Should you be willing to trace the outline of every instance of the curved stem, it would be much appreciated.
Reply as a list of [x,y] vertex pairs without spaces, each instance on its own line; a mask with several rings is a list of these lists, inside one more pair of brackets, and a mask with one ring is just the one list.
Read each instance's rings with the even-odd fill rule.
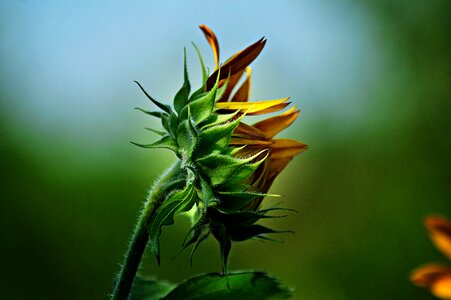
[[138,269],[149,238],[149,234],[148,229],[154,214],[165,197],[169,192],[182,182],[181,179],[180,162],[177,162],[155,183],[150,192],[136,226],[122,266],[118,276],[117,281],[111,299],[114,300],[119,300],[128,299],[129,294]]

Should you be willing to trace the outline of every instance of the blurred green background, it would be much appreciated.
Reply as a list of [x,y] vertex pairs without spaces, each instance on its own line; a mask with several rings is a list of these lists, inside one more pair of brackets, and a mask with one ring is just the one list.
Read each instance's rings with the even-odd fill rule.
[[[299,120],[282,136],[296,138],[310,145],[310,149],[295,159],[275,182],[271,191],[285,195],[283,204],[300,212],[270,223],[277,228],[294,230],[297,234],[279,236],[285,243],[249,242],[233,246],[230,269],[256,269],[268,271],[295,289],[295,299],[433,299],[427,292],[414,287],[408,280],[409,271],[425,262],[446,260],[432,245],[423,224],[425,215],[436,214],[451,217],[450,189],[446,185],[451,179],[450,35],[451,21],[451,1],[351,1],[169,1],[63,2],[25,1],[0,1],[0,136],[1,188],[0,217],[0,290],[4,299],[105,299],[111,290],[113,277],[118,270],[140,207],[152,182],[175,159],[169,152],[145,150],[131,145],[128,141],[149,142],[156,137],[142,129],[157,123],[132,108],[152,107],[132,81],[138,79],[155,98],[169,102],[182,83],[183,47],[187,46],[190,77],[196,85],[200,83],[200,72],[191,40],[199,46],[209,66],[214,66],[210,50],[197,26],[206,23],[218,33],[223,59],[263,36],[269,39],[266,48],[253,65],[253,100],[289,96],[302,111]],[[177,282],[197,273],[220,271],[219,250],[213,239],[201,247],[191,268],[188,262],[188,251],[175,258],[188,226],[188,221],[181,216],[174,227],[164,229],[162,241],[162,266],[157,268],[154,258],[147,255],[143,272]]]

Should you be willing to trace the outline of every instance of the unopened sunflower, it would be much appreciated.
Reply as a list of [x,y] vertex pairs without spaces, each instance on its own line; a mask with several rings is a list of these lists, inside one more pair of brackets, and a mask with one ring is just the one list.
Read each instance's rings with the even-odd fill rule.
[[[295,121],[300,111],[294,107],[278,115],[263,120],[251,125],[244,123],[244,116],[262,115],[280,111],[289,106],[288,98],[259,101],[249,101],[251,78],[251,70],[249,66],[264,48],[266,40],[263,38],[241,51],[237,53],[221,64],[219,43],[213,31],[204,25],[200,26],[213,51],[216,67],[213,73],[208,75],[202,59],[197,47],[203,76],[202,86],[193,92],[188,77],[185,55],[184,84],[175,96],[172,107],[156,101],[138,84],[147,97],[162,110],[160,111],[144,111],[150,115],[160,118],[164,131],[155,131],[162,136],[158,141],[147,145],[136,144],[145,148],[166,148],[172,150],[177,156],[177,161],[165,178],[165,182],[158,192],[158,207],[149,223],[150,248],[159,260],[159,239],[162,225],[172,225],[174,214],[190,211],[193,221],[193,225],[183,243],[184,248],[194,244],[193,253],[201,242],[213,234],[220,244],[223,272],[227,274],[227,261],[232,241],[242,241],[254,238],[266,238],[266,234],[279,232],[262,225],[256,224],[260,219],[274,217],[267,213],[281,208],[274,207],[265,209],[260,208],[262,200],[266,197],[270,187],[276,177],[295,156],[308,148],[305,144],[289,139],[274,139],[276,135]],[[243,83],[238,88],[237,83],[245,76]]]

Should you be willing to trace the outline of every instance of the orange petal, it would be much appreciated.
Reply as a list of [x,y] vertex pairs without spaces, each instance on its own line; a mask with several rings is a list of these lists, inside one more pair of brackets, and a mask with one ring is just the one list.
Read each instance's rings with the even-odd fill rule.
[[[234,55],[226,62],[221,67],[222,70],[220,75],[220,79],[224,79],[227,78],[228,74],[232,75],[244,69],[257,57],[264,47],[266,42],[266,41],[263,37],[259,40],[245,49],[239,52]],[[208,91],[214,86],[218,73],[217,69],[209,78],[206,85]]]
[[275,111],[282,109],[290,104],[286,102],[289,98],[283,98],[281,99],[271,100],[252,102],[224,102],[216,103],[215,106],[216,110],[222,110],[232,112],[230,111],[235,111],[239,110],[244,113],[245,111],[249,115],[263,114]]
[[412,272],[410,276],[410,279],[415,285],[423,287],[431,287],[434,282],[440,277],[447,274],[451,274],[451,269],[447,267],[441,265],[433,264],[428,264],[417,269]]
[[436,296],[439,298],[444,299],[451,299],[451,274],[447,274],[438,278],[433,284],[431,288],[431,292]]
[[250,94],[251,76],[251,68],[247,66],[246,71],[246,79],[244,82],[237,91],[233,97],[231,101],[232,102],[247,102],[249,98]]
[[442,299],[451,299],[451,268],[440,265],[434,264],[430,264],[419,268],[411,273],[410,279],[413,283],[418,286],[430,289],[433,294],[438,297]]
[[209,27],[203,24],[199,26],[211,47],[214,55],[216,65],[216,69],[218,69],[219,63],[220,50],[219,49],[219,44],[215,34],[214,33]]
[[308,146],[307,145],[297,141],[290,139],[274,139],[272,144],[271,147],[271,159],[284,159],[288,158],[290,159],[296,155],[306,150]]
[[431,217],[426,217],[425,224],[429,231],[431,239],[439,250],[451,260],[451,222],[444,218],[438,217]]
[[284,113],[274,117],[263,120],[253,125],[255,127],[265,133],[268,138],[271,138],[278,134],[281,131],[289,126],[295,121],[299,114],[299,110],[293,107],[291,109]]

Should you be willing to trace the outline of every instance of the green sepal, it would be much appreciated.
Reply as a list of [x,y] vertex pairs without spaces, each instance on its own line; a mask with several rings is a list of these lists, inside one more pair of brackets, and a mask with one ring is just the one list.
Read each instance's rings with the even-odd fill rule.
[[176,287],[176,285],[165,281],[157,280],[153,278],[149,278],[138,276],[134,279],[128,300],[160,300]]
[[174,113],[172,111],[169,117],[169,129],[173,136],[175,137],[177,136],[177,132],[179,123],[178,116]]
[[181,88],[177,93],[174,98],[174,107],[177,112],[180,112],[188,103],[189,96],[191,88],[188,76],[186,57],[186,48],[184,48],[184,82]]
[[140,111],[144,113],[161,119],[164,115],[168,115],[166,113],[158,111],[150,111],[143,109],[139,107],[135,107],[135,109]]
[[196,145],[197,139],[196,131],[195,130],[189,121],[190,120],[185,120],[180,123],[177,130],[177,142],[179,146],[179,149],[185,149],[186,153],[190,156]]
[[[245,164],[241,166],[233,173],[230,179],[221,186],[225,189],[222,190],[233,190],[235,185],[245,180],[251,176],[261,164],[263,162],[268,158],[269,152],[265,156],[258,161],[257,162]],[[263,150],[266,151],[268,150]]]
[[178,147],[176,142],[171,136],[167,135],[166,135],[159,140],[151,144],[141,144],[133,142],[130,142],[133,144],[140,147],[144,148],[155,149],[162,148],[169,149],[177,153]]
[[231,248],[231,240],[225,226],[222,224],[215,224],[215,226],[212,226],[211,231],[214,236],[219,243],[220,249],[221,262],[222,264],[223,274],[227,276],[228,272],[228,260]]
[[212,113],[214,109],[216,93],[218,88],[218,79],[215,84],[211,90],[203,96],[191,102],[190,103],[192,117],[196,125],[200,123],[209,117]]
[[191,95],[189,99],[190,102],[194,100],[199,98],[202,94],[205,94],[206,81],[207,81],[209,76],[204,64],[203,59],[198,48],[197,47],[194,43],[192,43],[198,55],[201,66],[202,72],[202,86]]
[[197,90],[190,96],[189,101],[190,102],[192,102],[203,97],[209,93],[207,92],[205,92],[205,86],[203,86]]
[[152,98],[144,89],[140,84],[139,82],[135,81],[134,81],[140,88],[147,97],[150,100],[158,107],[168,114],[172,112],[171,107],[168,105],[162,103]]
[[264,234],[283,233],[295,233],[292,231],[277,231],[267,227],[260,225],[249,225],[251,226],[241,227],[228,228],[228,233],[231,240],[236,241],[244,241],[253,238],[265,238]]
[[171,133],[170,122],[170,115],[165,113],[166,114],[162,115],[162,119],[161,120],[163,128],[169,133]]
[[208,239],[210,233],[209,229],[208,224],[198,222],[191,228],[186,237],[182,245],[182,251],[184,250],[191,245],[194,244],[194,246],[190,254],[190,264],[192,267],[192,263],[194,255],[200,244]]
[[155,129],[146,127],[145,129],[152,132],[157,134],[161,136],[165,136],[163,135],[167,134],[167,132],[156,130]]
[[[218,89],[215,99],[215,102],[218,102],[223,96],[228,86],[230,78],[230,73],[224,85]],[[227,100],[226,98],[225,100]]]
[[203,131],[199,132],[199,140],[198,145],[196,149],[193,154],[194,159],[200,158],[213,152],[218,149],[227,149],[234,129],[238,126],[243,116],[229,123],[222,124],[208,128]]
[[205,208],[216,205],[220,202],[219,201],[216,197],[212,187],[210,185],[202,176],[199,176],[200,180],[201,195],[202,197],[201,199]]
[[161,234],[161,227],[164,225],[170,225],[174,224],[174,215],[181,212],[188,211],[193,205],[195,203],[196,195],[194,186],[191,184],[187,184],[185,188],[182,191],[176,192],[168,196],[158,208],[155,213],[154,217],[153,217],[149,227],[149,231],[150,247],[152,252],[156,257],[159,264],[160,261],[160,251],[159,238]]
[[241,166],[252,161],[256,157],[260,155],[260,152],[252,156],[245,158],[239,158],[221,154],[214,153],[202,158],[195,160],[200,165],[202,169],[210,179],[211,184],[214,186],[222,184],[229,180],[231,176],[237,172],[237,170],[241,168]]
[[218,193],[221,200],[221,209],[234,210],[238,210],[246,206],[254,200],[261,197],[278,197],[279,195],[268,194],[248,191],[231,191],[233,192],[225,191],[219,191]]
[[205,67],[202,56],[197,46],[193,41],[192,44],[196,51],[200,62],[202,73],[202,84],[203,82],[201,89],[203,89],[208,78],[208,74]]
[[249,211],[244,210],[240,211],[234,211],[228,212],[217,209],[210,209],[209,212],[212,218],[215,222],[219,222],[224,224],[228,229],[233,228],[240,228],[252,225],[261,219],[278,218],[286,217],[286,215],[266,215],[271,210]]
[[212,299],[219,300],[242,299],[251,300],[280,299],[287,299],[291,297],[292,291],[284,286],[276,279],[262,272],[246,271],[232,272],[225,276],[220,274],[214,273],[199,275],[191,278],[180,284],[161,300],[181,300],[185,299],[198,300]]
[[203,131],[210,127],[226,123],[231,121],[240,111],[238,110],[234,112],[229,114],[213,114],[205,120],[202,124],[201,131]]

